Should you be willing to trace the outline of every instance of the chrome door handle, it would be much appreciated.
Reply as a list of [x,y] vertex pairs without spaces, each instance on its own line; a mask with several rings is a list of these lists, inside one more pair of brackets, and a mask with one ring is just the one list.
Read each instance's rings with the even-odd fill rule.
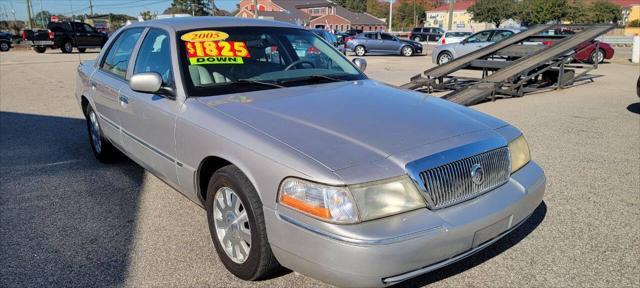
[[120,95],[119,98],[119,100],[121,103],[128,104],[128,97],[125,95]]

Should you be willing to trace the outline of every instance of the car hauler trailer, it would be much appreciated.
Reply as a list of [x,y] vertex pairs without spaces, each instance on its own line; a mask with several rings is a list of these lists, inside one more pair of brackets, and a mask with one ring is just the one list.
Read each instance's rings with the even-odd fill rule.
[[[433,92],[454,91],[441,97],[443,98],[467,106],[498,97],[522,96],[526,93],[543,89],[554,89],[568,87],[579,81],[593,81],[593,76],[586,74],[599,66],[597,62],[591,63],[576,63],[574,55],[587,47],[583,43],[591,41],[615,27],[611,25],[537,25],[504,40],[485,47],[433,68],[411,78],[409,82],[400,87],[429,93]],[[555,31],[559,29],[569,29],[576,33],[569,35],[545,35],[544,31]],[[480,77],[459,76],[459,70],[477,70],[482,72]]]

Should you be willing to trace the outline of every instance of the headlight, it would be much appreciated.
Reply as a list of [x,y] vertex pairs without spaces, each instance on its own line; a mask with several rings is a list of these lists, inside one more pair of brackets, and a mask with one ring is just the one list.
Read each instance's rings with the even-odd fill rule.
[[352,193],[360,212],[360,216],[362,220],[369,220],[383,217],[425,207],[426,205],[424,199],[412,181],[406,176],[388,180],[378,181],[364,184],[349,186],[349,189]]
[[321,219],[326,221],[340,223],[354,223],[358,221],[357,211],[350,194],[346,187],[341,187],[331,186],[310,182],[295,178],[287,178],[282,182],[279,193],[279,202],[284,205],[304,213]]
[[406,175],[402,177],[343,187],[330,186],[306,181],[294,178],[288,178],[283,181],[280,190],[279,200],[281,204],[323,220],[338,223],[352,223],[379,218],[425,207],[424,199],[415,185]]
[[527,164],[531,159],[528,144],[525,139],[523,135],[521,135],[515,139],[508,144],[509,149],[511,157],[511,173],[515,172]]

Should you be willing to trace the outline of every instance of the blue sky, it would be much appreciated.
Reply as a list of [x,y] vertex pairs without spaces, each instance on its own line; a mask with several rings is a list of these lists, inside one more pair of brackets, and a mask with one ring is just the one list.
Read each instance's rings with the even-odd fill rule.
[[[92,0],[95,14],[113,13],[120,14],[126,14],[134,17],[147,10],[161,14],[165,8],[169,6],[172,0]],[[89,13],[89,0],[31,0],[32,10],[33,15],[40,11],[42,4],[42,9],[50,12],[54,14],[63,14],[65,15]],[[0,0],[0,17],[3,21],[6,18],[13,19],[12,6],[15,11],[15,15],[18,20],[24,20],[26,13],[26,0]],[[240,0],[216,0],[215,2],[218,7],[229,11],[233,11]]]

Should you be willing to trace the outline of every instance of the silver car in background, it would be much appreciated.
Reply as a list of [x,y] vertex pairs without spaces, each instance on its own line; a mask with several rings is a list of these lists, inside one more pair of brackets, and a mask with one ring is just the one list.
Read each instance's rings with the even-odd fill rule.
[[443,64],[461,56],[472,52],[512,36],[522,31],[521,29],[507,28],[500,28],[498,29],[490,29],[481,31],[469,36],[457,43],[445,44],[436,46],[432,52],[432,62],[436,64]]
[[471,32],[457,31],[449,31],[451,32],[446,32],[438,39],[437,44],[440,45],[458,43],[460,42],[472,34]]
[[96,61],[83,61],[78,68],[76,96],[86,118],[89,142],[98,161],[111,162],[117,149],[205,209],[212,241],[220,260],[229,271],[245,281],[268,278],[283,267],[337,286],[364,287],[388,286],[458,261],[490,245],[523,223],[542,202],[546,180],[543,170],[531,159],[527,142],[519,130],[503,121],[448,101],[373,81],[363,74],[365,60],[349,61],[333,47],[309,31],[287,23],[228,17],[187,17],[140,22],[124,27],[113,35]]

